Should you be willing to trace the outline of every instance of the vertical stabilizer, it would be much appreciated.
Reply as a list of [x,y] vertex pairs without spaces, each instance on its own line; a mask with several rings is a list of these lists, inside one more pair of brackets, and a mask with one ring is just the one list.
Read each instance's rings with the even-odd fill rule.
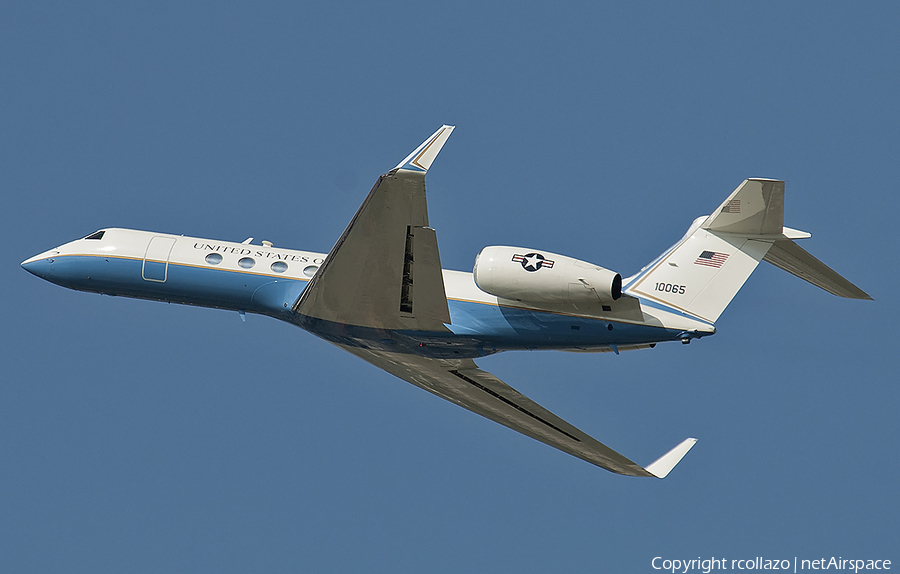
[[745,180],[719,207],[701,227],[710,231],[754,236],[765,235],[781,235],[783,228],[784,194],[784,181],[754,178]]
[[784,181],[754,178],[745,180],[719,207],[713,214],[705,218],[698,218],[680,241],[637,275],[626,280],[623,292],[655,302],[711,323],[715,322],[762,259],[838,296],[870,300],[867,294],[798,246],[793,240],[809,237],[807,233],[783,227],[784,197]]
[[734,190],[711,216],[696,220],[682,240],[627,285],[626,292],[664,305],[711,323],[715,322],[767,253],[775,239],[783,236],[784,181],[764,179],[747,179]]
[[771,247],[772,241],[753,239],[740,235],[712,233],[701,226],[691,232],[669,252],[635,278],[624,290],[627,294],[651,300],[711,323],[715,322]]

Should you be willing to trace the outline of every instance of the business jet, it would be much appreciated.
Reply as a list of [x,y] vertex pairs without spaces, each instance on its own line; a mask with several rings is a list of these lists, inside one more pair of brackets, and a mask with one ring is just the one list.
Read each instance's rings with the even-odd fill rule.
[[531,247],[488,246],[477,255],[472,273],[442,269],[435,230],[429,226],[424,177],[454,128],[445,124],[389,172],[382,174],[328,254],[277,248],[270,243],[234,242],[117,228],[105,228],[35,256],[21,263],[28,272],[64,287],[82,291],[231,310],[264,315],[297,325],[379,368],[451,402],[590,463],[621,475],[664,478],[697,441],[690,437],[644,468],[561,419],[475,364],[475,359],[507,350],[551,350],[616,353],[651,348],[662,341],[687,343],[714,334],[716,321],[760,261],[766,261],[836,295],[856,299],[872,298],[799,246],[795,241],[811,234],[783,226],[784,181],[754,178],[743,181],[711,215],[696,218],[681,239],[630,278],[594,264]]

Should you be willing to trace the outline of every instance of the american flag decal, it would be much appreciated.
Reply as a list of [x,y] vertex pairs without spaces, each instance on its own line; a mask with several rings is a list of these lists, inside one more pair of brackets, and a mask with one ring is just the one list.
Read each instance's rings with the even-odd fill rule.
[[723,207],[721,211],[723,213],[727,213],[736,214],[741,213],[741,199],[733,199],[726,203]]
[[707,266],[716,268],[720,268],[730,256],[728,254],[710,251],[703,251],[694,262],[695,264]]

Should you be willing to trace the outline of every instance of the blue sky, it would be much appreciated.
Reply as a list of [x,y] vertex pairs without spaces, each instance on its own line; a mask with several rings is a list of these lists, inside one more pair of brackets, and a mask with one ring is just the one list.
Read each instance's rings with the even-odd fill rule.
[[[836,556],[900,560],[895,544],[900,525],[896,365],[896,170],[900,136],[900,45],[895,38],[900,11],[894,3],[457,3],[434,7],[413,3],[297,5],[28,2],[0,6],[0,184],[5,245],[0,258],[3,299],[0,326],[0,554],[7,569],[18,572],[477,571],[652,572],[652,557],[813,558]],[[560,416],[640,463],[648,463],[688,435],[700,438],[695,448],[665,481],[621,478],[496,425],[387,375],[294,327],[259,317],[73,292],[39,280],[18,267],[22,259],[100,228],[118,226],[238,241],[250,236],[295,248],[327,252],[376,179],[444,122],[458,126],[428,176],[429,205],[445,268],[469,270],[479,249],[494,244],[530,246],[585,259],[629,275],[678,239],[694,217],[710,212],[747,176],[786,179],[786,224],[814,234],[801,245],[875,297],[874,303],[838,299],[764,263],[722,316],[716,337],[617,356],[510,352],[479,363]]]

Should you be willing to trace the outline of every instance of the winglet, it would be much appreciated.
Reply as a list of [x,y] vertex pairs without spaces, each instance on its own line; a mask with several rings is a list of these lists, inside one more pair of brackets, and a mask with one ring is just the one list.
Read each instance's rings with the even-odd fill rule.
[[444,125],[438,130],[397,165],[395,169],[400,169],[419,172],[427,172],[439,152],[449,137],[455,126]]
[[687,438],[682,442],[657,460],[646,467],[645,470],[658,478],[665,478],[669,473],[680,461],[694,445],[698,440],[695,438]]

